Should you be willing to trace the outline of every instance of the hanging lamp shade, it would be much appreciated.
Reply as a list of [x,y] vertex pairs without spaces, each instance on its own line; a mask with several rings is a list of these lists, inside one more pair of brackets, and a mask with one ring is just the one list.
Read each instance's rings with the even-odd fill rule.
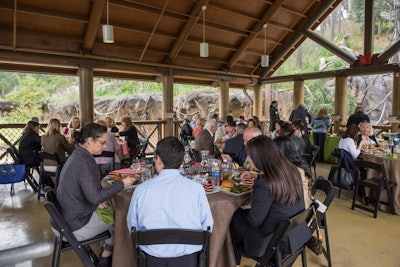
[[208,57],[209,53],[208,47],[208,43],[205,40],[205,12],[207,8],[204,4],[202,7],[203,17],[203,42],[200,43],[200,57]]
[[102,26],[103,34],[103,42],[106,43],[114,43],[114,35],[113,26],[108,24]]
[[261,58],[261,67],[268,67],[269,65],[269,55],[262,55]]
[[204,42],[200,43],[200,57],[208,57],[209,53],[208,52],[208,44],[209,43]]

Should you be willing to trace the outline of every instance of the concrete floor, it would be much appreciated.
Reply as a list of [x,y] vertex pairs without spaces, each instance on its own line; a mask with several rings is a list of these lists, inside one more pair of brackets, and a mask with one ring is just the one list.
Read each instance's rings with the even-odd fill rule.
[[[380,211],[377,219],[373,219],[371,214],[360,210],[351,211],[351,192],[342,192],[341,198],[336,198],[328,211],[328,221],[333,267],[366,266],[377,266],[396,267],[400,266],[400,254],[397,250],[400,246],[400,217]],[[53,234],[49,226],[49,217],[43,206],[44,200],[37,201],[36,196],[28,185],[21,183],[15,185],[15,196],[9,196],[10,185],[0,185],[0,250],[24,245],[37,242],[53,241]],[[70,251],[62,254],[61,267],[78,267],[82,266],[74,252]],[[316,256],[308,250],[308,266],[328,266],[324,256]],[[34,267],[51,266],[51,255],[34,261]],[[326,177],[329,171],[330,165],[326,164],[317,164],[317,174]],[[255,266],[250,260],[242,259],[241,267],[250,263]],[[294,266],[302,266],[298,260]]]

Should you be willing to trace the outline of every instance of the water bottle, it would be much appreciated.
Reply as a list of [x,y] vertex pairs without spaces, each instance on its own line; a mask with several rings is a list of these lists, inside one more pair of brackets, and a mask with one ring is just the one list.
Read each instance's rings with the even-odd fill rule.
[[189,152],[189,147],[187,146],[185,146],[184,162],[185,164],[189,164],[192,160],[192,159]]
[[219,169],[218,164],[213,164],[212,167],[211,172],[212,178],[212,182],[213,186],[219,186],[220,182],[220,167]]
[[221,181],[225,180],[229,180],[230,177],[229,164],[226,159],[224,159],[221,166]]

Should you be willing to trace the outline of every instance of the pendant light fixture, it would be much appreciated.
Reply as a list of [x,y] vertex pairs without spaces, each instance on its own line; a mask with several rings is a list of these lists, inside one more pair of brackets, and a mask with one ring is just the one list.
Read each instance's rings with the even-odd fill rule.
[[208,43],[205,42],[205,12],[207,8],[204,4],[202,7],[203,17],[203,41],[204,42],[200,43],[200,57],[208,57]]
[[106,43],[114,43],[114,37],[113,26],[111,25],[109,25],[109,0],[107,0],[107,20],[107,24],[102,26],[103,34],[103,42]]
[[267,24],[265,24],[263,25],[264,31],[264,53],[261,57],[261,67],[265,67],[264,68],[269,66],[269,55],[266,54],[266,36],[267,30],[266,32]]

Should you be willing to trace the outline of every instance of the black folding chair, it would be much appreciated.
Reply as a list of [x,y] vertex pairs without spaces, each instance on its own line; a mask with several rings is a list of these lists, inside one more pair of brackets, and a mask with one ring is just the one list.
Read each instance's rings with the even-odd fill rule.
[[[319,176],[316,181],[311,191],[312,195],[313,195],[315,200],[319,200],[324,207],[320,207],[320,209],[317,209],[317,219],[319,228],[324,230],[325,240],[325,246],[322,251],[328,262],[328,266],[330,267],[332,266],[330,250],[327,219],[326,213],[329,207],[333,201],[339,190],[337,187],[333,186],[331,182],[327,180],[320,176]],[[316,229],[316,225],[315,224],[310,227],[312,231]]]
[[[34,177],[33,178],[32,170],[36,170],[38,174],[39,172],[39,168],[37,167],[32,168],[30,167],[26,167],[25,172],[25,181],[27,181],[33,190],[36,192],[38,191],[38,183]],[[7,149],[7,151],[10,155],[12,158],[14,162],[14,164],[20,164],[21,162],[19,154],[17,148],[14,146],[10,145]],[[11,188],[12,186],[11,191],[14,191],[14,186],[12,183]]]
[[205,231],[201,230],[183,229],[152,229],[148,230],[136,231],[136,227],[132,227],[131,232],[132,241],[134,246],[136,250],[137,260],[137,267],[146,267],[146,254],[140,247],[140,245],[174,244],[179,244],[202,245],[202,249],[199,254],[199,267],[207,267],[209,264],[210,229]]
[[51,218],[51,224],[54,229],[58,232],[58,235],[55,235],[53,256],[52,259],[52,267],[58,267],[60,262],[61,254],[62,252],[67,251],[73,249],[80,259],[83,264],[87,267],[96,267],[98,262],[98,258],[91,248],[90,244],[105,240],[111,236],[110,232],[106,231],[96,236],[86,240],[82,241],[78,241],[69,227],[61,213],[61,210],[58,203],[54,189],[46,187],[46,198],[47,200],[44,205]]
[[302,154],[303,158],[305,159],[309,166],[312,171],[313,169],[314,179],[316,179],[317,178],[316,173],[316,167],[317,163],[316,159],[318,154],[320,150],[320,147],[315,145],[311,145],[311,154]]
[[[394,202],[393,197],[392,190],[397,184],[388,180],[385,169],[383,164],[381,162],[380,164],[364,160],[356,160],[355,164],[358,169],[356,173],[357,179],[355,188],[353,196],[352,209],[357,208],[373,213],[373,217],[377,218],[378,211],[380,204],[383,204],[389,206],[391,213],[395,215]],[[361,205],[356,203],[357,194],[359,189],[363,189],[368,186],[371,190],[370,195],[365,197],[366,205]],[[377,176],[370,178],[365,179],[361,179],[360,170],[361,169],[376,171],[375,172]],[[381,201],[381,192],[386,190],[388,201]],[[374,208],[372,209],[368,207],[370,201],[374,202]],[[376,197],[372,197],[372,193],[376,193]]]
[[[37,199],[39,200],[41,196],[45,197],[44,193],[42,193],[42,189],[43,189],[45,184],[52,186],[55,188],[58,186],[59,178],[63,164],[60,159],[56,153],[50,153],[42,151],[41,150],[38,154],[40,160],[40,164],[39,173],[40,175],[38,187],[37,193],[38,191]],[[56,163],[56,169],[57,170],[53,171],[46,170],[44,163],[45,160],[50,160]],[[53,185],[52,177],[54,177],[54,183]]]
[[285,219],[281,221],[278,227],[273,234],[269,242],[264,254],[260,257],[251,257],[243,253],[243,257],[251,258],[257,262],[256,266],[264,267],[275,266],[277,267],[290,266],[294,263],[300,254],[302,255],[302,266],[306,267],[307,263],[305,245],[311,236],[311,229],[308,236],[303,238],[298,248],[291,248],[292,253],[285,253],[282,249],[282,244],[289,242],[286,240],[292,231],[295,231],[296,227],[307,227],[308,223],[311,219],[313,214],[313,210],[311,206],[295,216],[291,218]]

